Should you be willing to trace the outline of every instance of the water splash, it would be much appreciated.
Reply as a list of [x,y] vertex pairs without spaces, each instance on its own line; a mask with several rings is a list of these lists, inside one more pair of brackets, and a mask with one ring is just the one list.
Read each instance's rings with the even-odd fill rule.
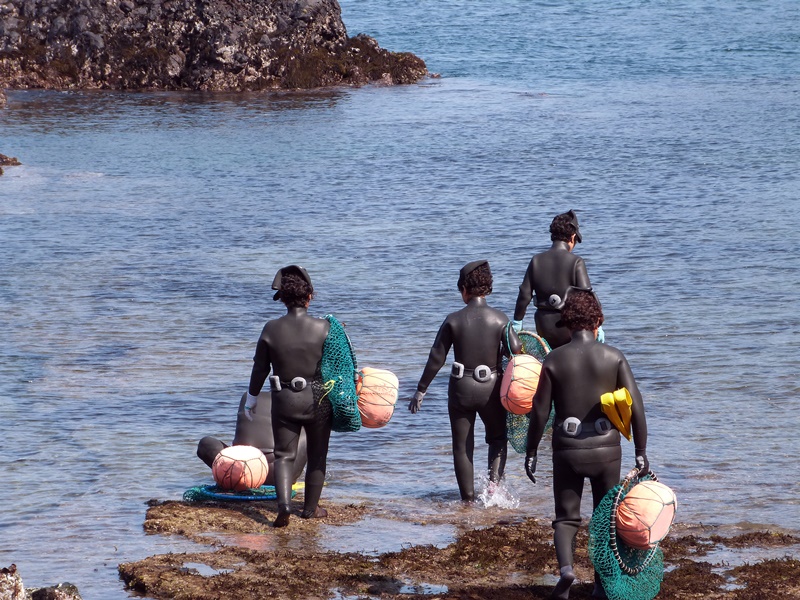
[[498,482],[488,481],[488,477],[480,477],[479,482],[483,489],[479,495],[478,498],[485,508],[495,507],[507,509],[515,509],[519,507],[521,501],[513,493],[506,483],[505,478]]

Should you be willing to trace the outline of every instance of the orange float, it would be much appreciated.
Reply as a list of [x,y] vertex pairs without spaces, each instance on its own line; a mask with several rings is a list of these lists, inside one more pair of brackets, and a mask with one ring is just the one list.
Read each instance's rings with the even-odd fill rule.
[[379,428],[385,426],[389,421],[393,414],[394,407],[398,397],[399,384],[398,379],[392,372],[382,369],[365,367],[360,370],[356,385],[356,390],[358,398],[357,404],[361,417],[361,425],[367,428]]
[[219,452],[212,465],[212,474],[219,488],[228,491],[242,491],[259,487],[265,483],[268,474],[269,466],[266,458],[261,450],[252,446],[242,445],[233,445],[225,448]]
[[504,373],[501,385],[500,397],[502,405],[508,412],[518,415],[528,414],[532,408],[532,401],[538,387],[542,366],[541,362],[531,355],[521,354],[512,357]]
[[647,550],[656,546],[668,533],[673,522],[677,505],[677,500],[675,494],[668,486],[656,481],[648,480],[636,484],[619,504],[616,516],[616,530],[618,535],[625,544],[633,548],[641,550]]

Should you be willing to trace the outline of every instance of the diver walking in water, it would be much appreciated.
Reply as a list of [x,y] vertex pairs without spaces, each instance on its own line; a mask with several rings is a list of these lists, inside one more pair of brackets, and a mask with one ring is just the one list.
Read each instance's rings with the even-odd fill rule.
[[327,320],[311,317],[307,311],[314,292],[310,277],[305,269],[296,265],[291,265],[278,270],[271,288],[277,290],[273,299],[282,301],[288,310],[285,316],[266,322],[257,344],[245,407],[245,413],[251,417],[259,413],[258,396],[268,376],[271,388],[271,416],[275,447],[275,484],[278,501],[278,514],[273,526],[280,527],[288,525],[291,515],[291,488],[301,430],[305,430],[307,442],[307,466],[306,470],[303,518],[321,518],[327,516],[327,511],[318,505],[325,478],[328,448],[332,424],[332,414],[329,400],[315,401],[313,390],[318,382],[313,381],[319,376],[318,367],[322,357],[323,346],[331,325]]
[[505,347],[504,332],[509,319],[500,311],[487,305],[485,296],[491,293],[493,280],[488,261],[481,260],[468,263],[461,270],[457,285],[466,307],[447,316],[437,334],[415,393],[409,404],[409,410],[414,414],[420,410],[423,399],[432,380],[444,364],[451,347],[455,353],[448,389],[448,410],[451,426],[454,467],[462,501],[475,500],[473,455],[474,449],[474,427],[477,414],[485,425],[486,442],[489,446],[488,463],[490,481],[499,482],[504,472],[507,451],[506,412],[500,403],[501,361],[503,352],[520,353],[521,344],[515,332],[509,331],[509,347]]
[[[609,490],[619,483],[621,463],[620,433],[604,416],[601,406],[601,395],[625,387],[633,400],[630,424],[636,448],[636,464],[642,476],[650,470],[646,454],[647,428],[642,398],[627,360],[618,349],[596,342],[596,332],[603,321],[602,307],[591,289],[569,288],[561,315],[562,323],[571,334],[570,342],[553,350],[544,360],[538,388],[533,400],[525,464],[526,473],[532,482],[536,482],[537,449],[543,435],[552,405],[555,411],[552,439],[553,459],[553,489],[555,505],[554,542],[560,570],[560,578],[551,597],[566,600],[575,577],[573,570],[573,544],[581,522],[580,507],[585,478],[589,478],[595,508]],[[593,597],[604,598],[605,594],[596,573]]]
[[513,324],[515,330],[520,331],[528,307],[533,298],[536,309],[534,317],[537,333],[547,340],[552,349],[567,343],[570,339],[570,334],[567,328],[556,325],[560,319],[559,310],[563,302],[564,295],[568,287],[573,286],[589,288],[590,282],[584,261],[581,257],[571,253],[576,243],[581,243],[582,239],[576,214],[571,210],[555,217],[550,226],[552,246],[546,251],[533,256],[527,268],[516,302]]

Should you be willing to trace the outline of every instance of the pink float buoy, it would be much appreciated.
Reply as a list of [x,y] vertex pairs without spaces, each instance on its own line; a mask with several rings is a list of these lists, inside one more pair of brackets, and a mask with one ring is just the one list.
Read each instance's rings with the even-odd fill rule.
[[362,426],[369,428],[379,428],[385,426],[391,418],[398,395],[399,385],[398,378],[391,372],[387,370],[368,367],[364,367],[360,372],[356,384],[356,389],[358,397],[358,408],[361,415]]
[[229,491],[242,491],[260,487],[266,480],[269,469],[267,459],[261,450],[252,446],[242,445],[233,445],[225,448],[219,452],[212,465],[212,473],[215,481],[221,489]]

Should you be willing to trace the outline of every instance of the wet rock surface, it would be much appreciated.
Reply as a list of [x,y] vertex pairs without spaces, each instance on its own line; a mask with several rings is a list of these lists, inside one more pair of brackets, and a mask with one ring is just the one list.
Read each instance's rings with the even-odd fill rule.
[[52,586],[40,588],[31,588],[25,589],[21,576],[14,563],[8,567],[0,568],[0,600],[82,600],[77,587],[69,583],[62,583]]
[[144,89],[228,91],[275,89],[305,89],[341,85],[362,85],[373,82],[397,84],[414,83],[428,74],[424,61],[410,53],[394,53],[381,48],[375,39],[362,35],[349,38],[336,0],[0,0],[0,88],[99,89]]
[[0,175],[3,175],[4,172],[2,167],[7,166],[17,166],[21,165],[20,161],[16,158],[7,156],[3,154],[0,154]]
[[[282,599],[343,597],[403,600],[523,600],[549,598],[557,571],[550,524],[534,519],[518,519],[462,532],[454,542],[444,547],[410,545],[401,550],[378,555],[320,550],[317,545],[287,542],[305,532],[352,523],[370,514],[369,506],[327,506],[331,517],[319,520],[293,519],[290,527],[280,531],[281,541],[263,549],[239,546],[217,538],[214,551],[156,556],[119,566],[120,575],[130,588],[151,598],[198,599],[255,597]],[[736,548],[780,554],[798,548],[800,537],[764,531],[731,537],[672,533],[663,544],[666,572],[658,598],[667,600],[696,598],[742,600],[762,598],[800,598],[800,561],[788,556],[735,566],[713,557],[722,550]],[[237,531],[268,535],[276,512],[275,503],[259,503],[258,507],[214,503],[154,502],[147,512],[145,528],[148,532],[177,534],[208,543],[208,534]],[[569,597],[578,600],[590,598],[593,587],[593,571],[587,555],[587,535],[584,527],[577,538],[575,571],[578,577]]]

